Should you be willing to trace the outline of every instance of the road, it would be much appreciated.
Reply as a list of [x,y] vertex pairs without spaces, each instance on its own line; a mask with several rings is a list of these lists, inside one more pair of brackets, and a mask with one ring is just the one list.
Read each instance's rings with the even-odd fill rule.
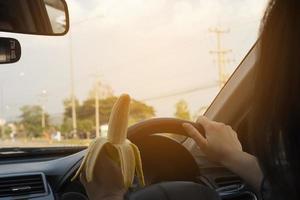
[[84,140],[76,139],[69,140],[55,141],[43,139],[33,139],[29,140],[24,139],[14,140],[6,139],[8,140],[0,140],[0,146],[1,148],[14,147],[48,147],[67,146],[87,146],[90,142],[90,140]]

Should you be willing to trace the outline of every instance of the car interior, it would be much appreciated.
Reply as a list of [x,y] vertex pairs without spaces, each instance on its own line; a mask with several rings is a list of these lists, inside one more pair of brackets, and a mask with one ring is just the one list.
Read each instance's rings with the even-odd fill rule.
[[[239,177],[224,167],[207,159],[192,139],[188,136],[181,125],[188,120],[168,117],[157,117],[143,120],[132,125],[128,128],[128,139],[138,146],[141,155],[146,184],[146,188],[141,188],[137,179],[127,193],[126,199],[133,200],[160,199],[164,200],[193,199],[209,200],[213,199],[236,200],[252,200],[261,199],[259,195]],[[88,199],[86,192],[79,179],[71,181],[79,167],[86,152],[86,146],[47,147],[33,148],[11,147],[0,153],[0,199],[60,199],[64,200],[75,199]],[[234,72],[203,114],[210,119],[228,124],[237,131],[244,150],[251,153],[251,149],[248,145],[248,115],[251,108],[251,99],[249,95],[252,89],[252,71],[256,58],[257,45],[255,43],[247,55],[243,59]],[[0,0],[0,30],[4,32],[12,32],[45,35],[54,35],[43,0],[14,0],[6,1]],[[172,137],[168,134],[173,134],[183,136],[181,140]],[[198,124],[194,123],[195,127],[203,133],[203,128]],[[67,20],[66,31],[68,31],[69,22]],[[66,1],[62,1],[63,5],[67,5]],[[16,52],[21,55],[21,50]]]

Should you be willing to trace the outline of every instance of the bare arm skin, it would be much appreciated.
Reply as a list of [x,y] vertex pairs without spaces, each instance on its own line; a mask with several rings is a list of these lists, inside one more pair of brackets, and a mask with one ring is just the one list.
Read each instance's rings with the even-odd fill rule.
[[260,187],[263,177],[263,175],[257,160],[254,156],[247,153],[242,150],[242,146],[238,139],[237,134],[231,127],[224,124],[209,120],[208,118],[202,116],[198,118],[197,123],[201,124],[205,130],[205,136],[204,138],[198,130],[188,123],[183,124],[184,128],[187,132],[195,141],[199,147],[206,155],[210,160],[221,163],[224,166],[242,178],[250,185],[258,191]]

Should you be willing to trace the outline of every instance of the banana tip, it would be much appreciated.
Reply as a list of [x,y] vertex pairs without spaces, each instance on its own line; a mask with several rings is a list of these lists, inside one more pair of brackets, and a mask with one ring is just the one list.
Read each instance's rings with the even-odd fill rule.
[[127,94],[122,94],[119,99],[126,102],[130,102],[130,96]]
[[129,95],[124,93],[124,94],[121,95],[122,98],[130,98],[130,96]]

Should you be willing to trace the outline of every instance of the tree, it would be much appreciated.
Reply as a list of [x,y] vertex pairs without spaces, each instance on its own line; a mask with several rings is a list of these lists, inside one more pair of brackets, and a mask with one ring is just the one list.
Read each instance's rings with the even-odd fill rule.
[[176,105],[176,110],[175,114],[174,114],[176,118],[184,119],[186,120],[190,120],[190,113],[189,111],[187,102],[183,100],[181,100],[177,102]]
[[[37,105],[28,105],[21,107],[21,109],[20,109],[22,113],[20,117],[21,119],[20,123],[23,124],[27,137],[37,137],[42,136],[43,131],[42,124],[42,114],[43,110],[41,106]],[[45,113],[45,125],[47,126],[49,122],[49,115]]]
[[69,136],[68,133],[70,133],[73,129],[72,123],[72,119],[70,117],[66,116],[64,116],[64,119],[62,124],[60,128],[61,131],[63,136],[66,138],[70,137]]
[[78,123],[78,131],[86,134],[86,138],[90,138],[90,134],[93,129],[94,129],[94,125],[93,121],[92,121],[89,119],[82,119],[84,120],[79,120]]
[[[84,131],[91,132],[93,130],[89,130],[92,126],[94,130],[95,122],[95,99],[89,98],[82,103],[82,105],[78,105],[77,111],[78,127],[81,126],[79,121],[84,121],[85,127]],[[131,103],[129,117],[129,125],[145,119],[150,118],[155,116],[155,111],[152,107],[141,102],[133,99]],[[113,106],[117,99],[117,96],[111,96],[104,99],[99,99],[99,105],[100,125],[104,125],[108,123],[111,111]],[[71,124],[69,120],[71,117],[70,113],[65,109],[69,109],[65,107],[64,125],[62,127],[62,131],[66,130],[70,127],[69,124]],[[88,122],[83,120],[88,120]]]
[[[64,115],[63,122],[60,128],[63,136],[66,138],[68,138],[72,136],[67,134],[71,132],[72,132],[73,128],[72,121],[72,102],[70,98],[68,98],[63,101],[64,109]],[[75,107],[76,113],[77,115],[80,105],[78,99],[75,98]]]
[[[92,89],[90,90],[88,98],[90,99],[94,99],[95,97],[96,92],[98,89],[98,93],[99,99],[105,99],[113,96],[113,91],[110,85],[102,83],[101,81],[97,81],[99,82],[97,83],[93,85]],[[97,86],[96,84],[97,84],[99,85]]]
[[[65,118],[72,118],[72,103],[71,99],[67,98],[69,99],[65,99],[63,103],[64,107],[64,120],[68,120]],[[79,102],[76,98],[75,101],[75,108],[76,112],[78,112],[79,106]]]
[[[129,119],[129,123],[132,124],[145,119],[150,118],[155,116],[155,113],[154,108],[143,103],[133,99],[130,106]],[[99,104],[100,126],[108,123],[111,111],[113,106],[117,99],[118,98],[114,96],[103,99],[99,99]],[[95,119],[95,103],[94,99],[89,99],[85,101],[84,101],[82,106],[80,106],[78,116],[79,119],[90,119],[94,121]]]
[[[99,101],[99,109],[100,121],[100,125],[107,124],[109,120],[109,118],[111,111],[112,108],[117,99],[117,97],[107,97],[109,98],[101,99]],[[93,121],[94,124],[95,122],[95,100],[93,99],[89,99],[85,100],[81,106],[80,106],[78,114],[78,118],[82,120],[85,119],[89,119]]]
[[12,128],[10,126],[6,125],[2,125],[0,128],[1,138],[4,139],[10,138],[10,135],[12,131]]
[[150,118],[155,116],[155,112],[153,107],[151,106],[149,106],[144,103],[133,99],[130,106],[129,120],[129,124],[133,124],[140,121]]

